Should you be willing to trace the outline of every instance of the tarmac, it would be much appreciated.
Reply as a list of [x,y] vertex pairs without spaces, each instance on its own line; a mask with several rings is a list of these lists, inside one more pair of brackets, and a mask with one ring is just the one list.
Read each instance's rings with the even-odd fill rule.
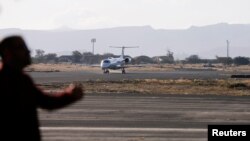
[[[194,141],[207,141],[207,126],[217,124],[239,124],[248,125],[250,117],[250,97],[246,96],[237,96],[195,95],[153,94],[113,93],[109,93],[99,94],[94,93],[86,95],[84,99],[63,109],[52,111],[47,111],[39,109],[42,136],[44,141],[104,141]],[[125,79],[181,79],[230,79],[231,74],[217,71],[187,71],[162,72],[131,72],[124,74],[116,72],[106,75],[94,72],[31,72],[29,73],[38,84],[54,82],[64,82],[94,80],[100,79],[102,80],[113,81]]]
[[216,124],[225,124],[229,125],[234,124],[241,124],[245,125],[249,124],[250,114],[250,97],[213,96],[176,95],[138,94],[89,94],[83,100],[72,105],[66,108],[50,112],[39,110],[41,123],[41,129],[44,141],[55,141],[59,140],[66,141],[145,141],[207,141],[207,126]]
[[78,72],[29,72],[30,75],[35,79],[36,83],[40,83],[61,82],[71,82],[76,81],[97,80],[116,81],[121,80],[148,79],[227,79],[231,77],[232,73],[224,72],[220,71],[206,70],[199,70],[187,71],[187,70],[159,72],[148,72],[150,71],[142,72],[138,72],[136,71],[132,72],[128,72],[122,75],[120,71],[111,72],[110,74],[102,74],[102,73],[101,69],[100,72],[76,71]]

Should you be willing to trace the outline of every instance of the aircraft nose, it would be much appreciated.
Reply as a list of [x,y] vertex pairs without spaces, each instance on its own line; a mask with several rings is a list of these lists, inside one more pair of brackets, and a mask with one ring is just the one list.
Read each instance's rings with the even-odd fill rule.
[[101,63],[101,68],[108,68],[109,64],[110,63],[105,63],[103,60]]
[[108,64],[104,64],[103,63],[102,68],[106,68],[110,65]]

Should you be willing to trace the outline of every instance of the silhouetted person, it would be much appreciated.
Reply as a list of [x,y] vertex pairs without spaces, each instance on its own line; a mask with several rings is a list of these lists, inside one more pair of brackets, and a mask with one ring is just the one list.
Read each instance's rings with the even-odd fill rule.
[[48,94],[44,92],[37,88],[31,79],[23,70],[27,66],[31,64],[31,60],[30,53],[23,39],[19,36],[11,36],[11,37],[4,38],[0,44],[0,53],[2,60],[3,65],[0,71],[0,104],[1,108],[0,113],[0,129],[1,127],[0,136],[0,140],[17,141],[37,141],[41,140],[39,129],[39,124],[38,120],[37,107],[50,110],[60,108],[65,106],[83,97],[83,89],[78,86],[70,86],[63,91],[65,92],[53,94]]

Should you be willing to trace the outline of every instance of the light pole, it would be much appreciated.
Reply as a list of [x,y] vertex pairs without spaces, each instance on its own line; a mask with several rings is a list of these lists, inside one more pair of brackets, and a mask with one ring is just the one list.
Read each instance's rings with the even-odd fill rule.
[[91,39],[92,47],[92,52],[94,56],[94,44],[96,41],[96,39],[94,38]]
[[227,46],[227,65],[229,65],[229,40],[226,40]]

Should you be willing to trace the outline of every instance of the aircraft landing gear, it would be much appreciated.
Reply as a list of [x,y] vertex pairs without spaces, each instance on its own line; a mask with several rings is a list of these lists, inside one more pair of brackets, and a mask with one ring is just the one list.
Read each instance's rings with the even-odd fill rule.
[[107,69],[106,69],[102,72],[105,74],[109,74],[109,70]]
[[126,73],[124,68],[122,68],[122,74],[125,74]]

